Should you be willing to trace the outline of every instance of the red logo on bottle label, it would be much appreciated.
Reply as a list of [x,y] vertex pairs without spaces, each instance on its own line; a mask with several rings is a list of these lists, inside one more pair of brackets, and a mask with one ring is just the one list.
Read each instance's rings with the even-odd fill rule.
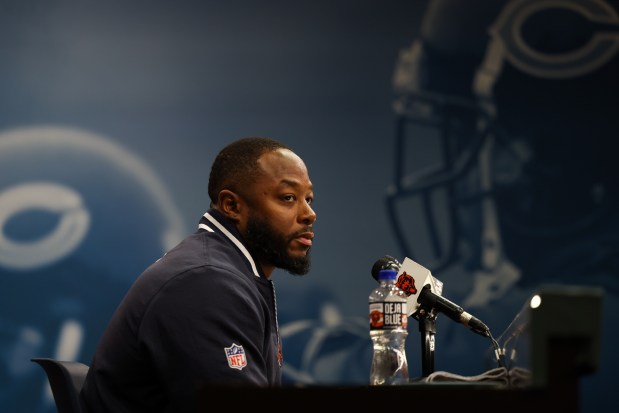
[[371,329],[379,329],[383,327],[384,323],[382,307],[382,303],[375,303],[370,305],[370,312],[369,316],[370,326]]

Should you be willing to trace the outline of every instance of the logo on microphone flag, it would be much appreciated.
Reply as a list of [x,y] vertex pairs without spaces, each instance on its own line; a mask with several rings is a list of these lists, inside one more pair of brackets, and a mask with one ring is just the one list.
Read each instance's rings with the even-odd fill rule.
[[405,257],[399,269],[396,285],[407,295],[407,308],[410,316],[416,311],[419,306],[417,299],[419,295],[426,284],[430,284],[430,290],[437,295],[441,295],[443,287],[443,283],[432,276],[431,271],[407,257]]
[[228,362],[229,367],[236,369],[241,370],[247,365],[247,361],[244,348],[241,346],[234,343],[233,342],[232,346],[224,348]]
[[398,277],[396,284],[396,286],[406,293],[408,296],[417,294],[417,288],[415,285],[415,281],[413,277],[404,271]]

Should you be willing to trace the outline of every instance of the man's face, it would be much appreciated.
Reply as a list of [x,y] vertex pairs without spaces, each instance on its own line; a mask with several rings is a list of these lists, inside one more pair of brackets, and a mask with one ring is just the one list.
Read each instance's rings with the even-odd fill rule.
[[260,171],[255,184],[248,192],[247,208],[239,227],[249,246],[267,275],[275,268],[280,268],[299,275],[308,273],[310,265],[310,250],[314,233],[312,226],[316,219],[316,215],[311,207],[313,196],[313,187],[303,161],[293,152],[286,150],[265,153],[259,160]]

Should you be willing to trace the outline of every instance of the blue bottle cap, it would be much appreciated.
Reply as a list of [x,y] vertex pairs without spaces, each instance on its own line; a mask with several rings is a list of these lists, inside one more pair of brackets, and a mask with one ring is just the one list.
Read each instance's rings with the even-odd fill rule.
[[378,278],[379,281],[386,280],[396,280],[397,276],[397,272],[395,270],[391,269],[383,269],[379,271]]

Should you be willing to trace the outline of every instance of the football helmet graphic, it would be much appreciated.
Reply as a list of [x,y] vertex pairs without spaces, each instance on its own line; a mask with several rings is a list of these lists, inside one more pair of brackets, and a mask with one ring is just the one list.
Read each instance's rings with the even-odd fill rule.
[[45,378],[36,364],[29,361],[33,357],[48,357],[89,363],[97,341],[113,311],[132,282],[146,266],[158,258],[184,236],[186,229],[168,193],[156,176],[141,160],[109,139],[86,131],[71,128],[46,126],[14,129],[0,133],[0,320],[0,403],[9,409],[18,400],[20,407],[33,412],[56,411]]
[[[619,89],[619,18],[615,9],[602,0],[570,1],[521,0],[497,2],[490,9],[464,13],[457,1],[431,1],[420,37],[400,53],[394,73],[396,127],[393,181],[385,197],[390,224],[403,253],[437,273],[459,262],[476,274],[476,289],[464,305],[484,305],[517,282],[536,282],[551,269],[573,273],[596,265],[588,254],[605,231],[604,224],[617,212],[619,167],[613,158],[619,146],[614,138],[619,130],[617,93]],[[572,252],[583,251],[576,257]]]

